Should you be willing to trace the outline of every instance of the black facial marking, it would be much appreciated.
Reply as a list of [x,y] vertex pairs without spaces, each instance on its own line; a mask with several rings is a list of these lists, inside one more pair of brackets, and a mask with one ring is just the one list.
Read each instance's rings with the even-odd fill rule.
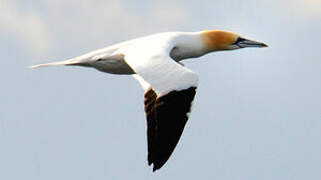
[[237,39],[233,44],[234,45],[238,45],[238,43],[239,43],[246,40],[245,38],[239,37]]

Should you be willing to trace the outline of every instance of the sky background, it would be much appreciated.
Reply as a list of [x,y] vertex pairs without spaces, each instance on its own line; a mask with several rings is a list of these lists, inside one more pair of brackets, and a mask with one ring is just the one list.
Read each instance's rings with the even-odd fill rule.
[[[195,1],[191,0],[177,1],[91,0],[36,0],[32,1],[12,0],[0,0],[0,51],[2,56],[0,63],[0,180],[18,180],[25,179],[40,180],[75,179],[80,180],[117,179],[180,179],[193,180],[197,179],[296,180],[308,179],[317,180],[321,179],[321,41],[321,0],[257,0]],[[93,69],[77,67],[46,68],[32,70],[25,67],[34,64],[66,59],[125,40],[158,32],[171,31],[199,31],[209,29],[220,29],[233,31],[252,39],[267,43],[271,47],[259,49],[250,48],[234,51],[213,53],[197,59],[185,61],[186,66],[199,74],[200,82],[192,113],[179,143],[171,157],[162,169],[154,173],[147,163],[146,127],[143,105],[143,91],[138,83],[130,76],[119,76],[102,73]]]

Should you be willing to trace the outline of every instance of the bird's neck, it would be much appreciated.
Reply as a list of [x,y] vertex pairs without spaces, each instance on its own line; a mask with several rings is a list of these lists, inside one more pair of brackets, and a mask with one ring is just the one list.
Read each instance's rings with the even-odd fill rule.
[[187,33],[180,36],[180,37],[176,39],[175,47],[171,50],[170,54],[173,59],[177,61],[184,60],[182,59],[194,58],[199,57],[207,53],[208,53],[204,47],[204,45],[203,41],[201,37],[198,33]]

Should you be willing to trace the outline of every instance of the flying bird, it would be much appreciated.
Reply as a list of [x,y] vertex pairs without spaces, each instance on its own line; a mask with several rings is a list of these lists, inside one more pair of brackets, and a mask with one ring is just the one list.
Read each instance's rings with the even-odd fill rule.
[[199,76],[184,66],[181,61],[185,59],[199,57],[211,52],[227,50],[232,50],[249,47],[268,47],[263,43],[247,39],[233,32],[217,30],[207,30],[209,31],[191,32],[168,32],[151,35],[127,41],[101,49],[93,51],[78,57],[63,61],[56,62],[31,66],[29,68],[34,68],[54,66],[76,66],[91,67],[106,73],[125,75],[133,75],[139,82],[145,91],[144,96],[144,101],[147,123],[148,165],[153,165],[153,171],[160,169],[167,161],[174,150],[180,138],[188,118],[197,88]]

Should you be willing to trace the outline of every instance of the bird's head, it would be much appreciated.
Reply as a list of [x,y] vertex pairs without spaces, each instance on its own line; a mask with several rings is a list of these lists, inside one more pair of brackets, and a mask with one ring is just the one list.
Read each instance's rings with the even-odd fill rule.
[[226,50],[231,50],[243,48],[248,47],[267,47],[269,46],[263,43],[251,40],[244,38],[239,35],[232,32],[227,31],[215,30],[211,30],[209,31],[202,31],[201,33],[201,37],[205,47],[205,51],[208,52]]

